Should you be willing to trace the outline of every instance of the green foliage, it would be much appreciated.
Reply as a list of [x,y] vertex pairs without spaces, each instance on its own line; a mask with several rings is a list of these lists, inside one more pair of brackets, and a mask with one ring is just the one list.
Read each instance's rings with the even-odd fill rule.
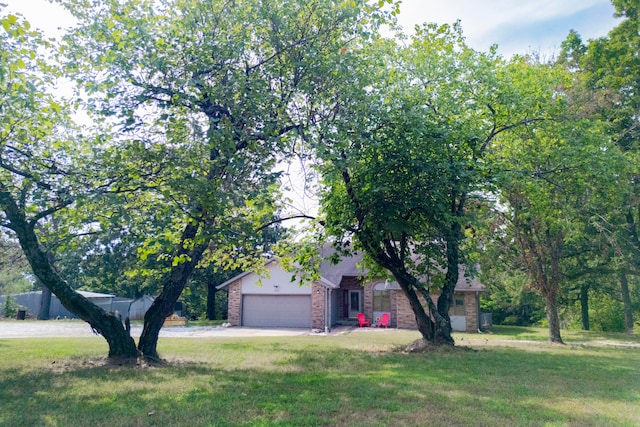
[[25,292],[32,290],[34,286],[34,278],[30,267],[18,243],[3,236],[0,236],[0,295],[7,294],[13,294]]
[[[185,314],[190,318],[194,317],[201,320],[207,319],[207,311],[208,297],[206,287],[196,280],[192,280],[187,286],[180,299],[183,304]],[[215,319],[220,320],[225,320],[228,316],[228,296],[226,291],[218,291],[215,296],[215,302],[214,306],[215,312]]]
[[[322,87],[341,50],[350,40],[364,38],[396,11],[389,0],[372,7],[362,0],[347,2],[327,0],[285,2],[250,0],[232,2],[220,1],[160,0],[99,1],[65,0],[60,2],[75,16],[79,23],[64,39],[65,73],[78,83],[78,93],[92,118],[101,126],[108,144],[101,154],[94,188],[100,195],[84,201],[80,210],[99,236],[79,242],[88,256],[81,259],[88,277],[100,277],[87,285],[115,287],[131,293],[154,290],[159,292],[141,338],[142,350],[154,356],[158,329],[150,325],[161,322],[187,284],[194,269],[235,270],[259,269],[270,251],[265,242],[275,234],[274,216],[279,210],[278,173],[273,171],[277,162],[294,154],[313,118],[313,92]],[[193,309],[200,311],[199,305],[193,287],[186,296]],[[122,253],[124,264],[116,267],[101,260],[113,259]],[[393,7],[390,13],[379,10],[387,4]],[[66,265],[74,266],[72,255]]]
[[9,295],[5,295],[4,300],[3,313],[4,317],[9,318],[15,318],[19,307],[12,297]]
[[[49,94],[60,72],[45,61],[56,56],[52,46],[39,32],[31,30],[29,24],[13,15],[0,17],[4,28],[0,33],[0,112],[0,152],[2,159],[0,179],[4,187],[15,195],[17,199],[30,204],[24,207],[30,217],[37,217],[38,213],[69,201],[66,195],[74,191],[73,184],[69,177],[73,167],[82,165],[87,158],[82,158],[83,148],[73,137],[74,127],[69,118],[70,107],[66,102]],[[56,197],[63,200],[51,200]]]
[[[452,223],[464,224],[467,219],[463,212],[464,198],[475,188],[484,171],[482,158],[483,144],[492,129],[491,109],[487,107],[496,91],[495,58],[473,51],[465,46],[459,27],[424,25],[405,48],[398,41],[378,40],[347,58],[344,65],[360,71],[343,77],[336,107],[343,114],[328,123],[322,131],[316,154],[324,160],[320,168],[327,189],[323,195],[323,210],[328,234],[347,239],[352,233],[357,247],[366,247],[370,255],[385,251],[385,241],[397,242],[401,261],[416,276],[431,274],[435,279],[447,264],[445,246],[440,242],[449,236]],[[434,286],[443,286],[440,278]]]
[[[89,92],[89,107],[98,119],[117,123],[136,137],[134,142],[121,134],[115,138],[118,142],[105,160],[105,179],[110,173],[125,180],[125,189],[138,188],[132,194],[111,196],[109,213],[94,212],[103,229],[127,230],[124,236],[113,235],[112,240],[122,239],[128,251],[135,246],[139,260],[128,265],[127,278],[139,282],[161,282],[175,269],[193,261],[200,269],[211,265],[222,270],[253,268],[267,252],[263,244],[265,233],[272,233],[273,227],[265,227],[278,209],[277,173],[272,172],[274,164],[296,146],[309,123],[312,101],[308,94],[320,86],[339,51],[354,34],[373,30],[388,14],[361,1],[347,3],[328,1],[265,2],[249,0],[235,3],[178,1],[150,2],[143,1],[103,2],[100,10],[79,1],[62,1],[79,20],[79,28],[68,36],[65,52],[69,59],[66,71],[80,82],[84,91]],[[196,235],[183,241],[183,230],[190,225],[197,227]],[[196,257],[188,253],[204,246],[206,250]]]
[[640,99],[637,92],[640,64],[637,53],[637,48],[640,38],[638,31],[638,0],[617,0],[612,2],[616,9],[616,15],[622,18],[617,26],[606,36],[583,44],[577,33],[571,33],[563,45],[562,62],[574,72],[574,85],[568,92],[579,106],[579,114],[590,120],[598,120],[607,125],[602,127],[601,133],[615,143],[615,147],[623,154],[623,161],[616,161],[610,168],[609,176],[616,176],[615,189],[600,200],[604,213],[592,218],[591,222],[595,230],[592,234],[591,247],[598,247],[587,264],[612,274],[619,286],[624,308],[627,315],[627,329],[632,329],[632,312],[634,303],[625,284],[629,274],[635,274],[640,256],[640,243],[637,225],[640,221],[640,205],[638,197],[638,163],[640,133],[637,119],[640,108]]
[[481,296],[481,311],[491,313],[493,324],[525,326],[535,325],[545,317],[544,302],[537,293],[530,289],[526,273],[516,270],[510,270],[502,272],[494,271],[488,273],[484,271],[479,280],[488,287],[488,291]]
[[0,272],[0,294],[11,294],[28,292],[34,288],[33,274],[14,269],[2,269]]
[[624,313],[622,303],[619,301],[606,294],[603,294],[591,300],[590,309],[590,316],[592,329],[596,331],[611,332],[624,332],[625,330]]

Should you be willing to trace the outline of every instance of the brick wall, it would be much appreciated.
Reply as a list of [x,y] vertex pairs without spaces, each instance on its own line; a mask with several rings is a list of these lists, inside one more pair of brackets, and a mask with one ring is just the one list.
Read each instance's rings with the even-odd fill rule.
[[241,324],[242,283],[241,280],[237,280],[229,285],[228,290],[228,322],[233,326],[240,326]]
[[398,309],[398,297],[399,293],[395,291],[391,291],[390,294],[390,306],[391,310],[390,321],[390,327],[397,328],[398,326],[398,321],[397,317]]
[[325,324],[325,304],[327,296],[327,289],[323,286],[317,283],[313,283],[312,287],[311,300],[312,311],[311,316],[311,327],[314,329],[320,329],[324,330]]
[[340,284],[340,289],[355,290],[359,290],[363,289],[361,280],[358,277],[354,276],[344,276]]
[[367,283],[363,288],[363,312],[367,320],[372,324],[374,320],[373,315],[373,289],[374,283]]
[[[397,320],[396,327],[404,329],[417,329],[417,325],[414,314],[407,298],[402,291],[392,291],[392,321],[394,312],[397,313]],[[477,332],[478,328],[478,307],[477,298],[475,292],[464,292],[464,301],[466,325],[466,332],[473,333]],[[436,306],[439,294],[432,294],[431,296]],[[419,298],[423,305],[425,304],[424,299],[420,296]],[[394,308],[394,298],[395,300],[395,311]]]
[[397,328],[404,329],[417,329],[417,325],[413,311],[411,308],[408,298],[404,295],[403,291],[400,290],[396,291],[392,291],[392,294],[395,294],[396,304]]
[[478,305],[477,296],[475,292],[464,292],[464,302],[466,322],[466,332],[474,333],[478,331],[479,327],[478,322]]
[[[372,324],[375,320],[373,316],[373,301],[374,287],[381,282],[379,280],[367,283],[364,287],[364,304],[363,311],[367,320],[369,320]],[[397,317],[398,309],[397,305],[398,303],[398,294],[403,298],[402,291],[389,290],[390,302],[390,317],[389,326],[393,328],[398,327],[398,321]],[[416,328],[414,320],[414,324],[413,328]]]

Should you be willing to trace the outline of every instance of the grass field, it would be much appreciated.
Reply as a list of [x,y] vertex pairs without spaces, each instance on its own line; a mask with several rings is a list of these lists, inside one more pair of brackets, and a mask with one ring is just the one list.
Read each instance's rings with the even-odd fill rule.
[[640,336],[564,331],[567,346],[548,345],[544,329],[497,327],[495,333],[485,335],[455,334],[459,349],[418,354],[404,354],[398,349],[419,336],[414,331],[356,331],[344,335],[226,339],[162,338],[158,350],[169,363],[162,367],[129,367],[105,364],[106,344],[101,338],[0,339],[0,426],[300,426],[307,425],[372,426],[542,426],[640,426]]

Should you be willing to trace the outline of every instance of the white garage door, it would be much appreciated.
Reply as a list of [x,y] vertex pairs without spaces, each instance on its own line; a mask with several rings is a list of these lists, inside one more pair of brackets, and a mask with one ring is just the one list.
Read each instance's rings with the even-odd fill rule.
[[308,295],[244,295],[242,307],[242,326],[257,327],[290,327],[309,328],[311,325],[311,297]]
[[452,330],[457,331],[466,331],[466,317],[464,316],[450,316],[451,326],[452,326]]

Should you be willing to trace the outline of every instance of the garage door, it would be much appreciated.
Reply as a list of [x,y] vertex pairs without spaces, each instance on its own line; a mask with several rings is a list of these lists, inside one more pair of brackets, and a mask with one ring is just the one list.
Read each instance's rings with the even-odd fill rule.
[[244,295],[242,309],[242,325],[253,327],[292,327],[309,328],[311,325],[311,297],[308,295]]
[[464,316],[450,316],[450,318],[452,330],[457,331],[466,331],[466,317]]

